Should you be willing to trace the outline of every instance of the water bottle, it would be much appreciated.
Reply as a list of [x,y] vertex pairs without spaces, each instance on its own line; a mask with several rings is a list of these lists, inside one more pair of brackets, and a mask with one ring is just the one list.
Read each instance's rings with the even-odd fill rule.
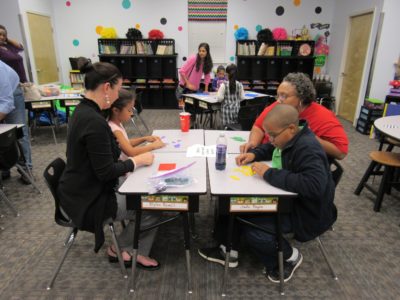
[[218,138],[216,144],[216,157],[215,166],[217,170],[225,170],[226,166],[226,159],[227,145],[227,141],[224,133],[221,133]]

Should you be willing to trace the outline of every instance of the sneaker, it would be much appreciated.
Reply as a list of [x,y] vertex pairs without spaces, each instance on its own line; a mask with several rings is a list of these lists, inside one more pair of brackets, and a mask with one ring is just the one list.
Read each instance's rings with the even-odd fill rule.
[[[298,258],[294,261],[284,261],[284,282],[285,282],[289,281],[292,277],[296,269],[301,265],[303,258],[302,254],[299,252]],[[267,277],[270,281],[276,283],[280,283],[279,270],[279,266],[277,266],[277,267],[272,270],[274,271],[268,272]]]
[[[26,176],[17,168],[18,173],[21,175],[20,180],[23,184],[27,185],[31,184],[31,180]],[[28,174],[28,169],[27,171],[26,167],[23,167],[24,171]]]
[[[213,262],[223,265],[221,266],[225,266],[225,254],[219,246],[215,247],[198,249],[198,252],[200,256],[207,260],[211,262]],[[230,257],[229,262],[229,266],[230,268],[234,268],[238,267],[238,258],[232,257]]]

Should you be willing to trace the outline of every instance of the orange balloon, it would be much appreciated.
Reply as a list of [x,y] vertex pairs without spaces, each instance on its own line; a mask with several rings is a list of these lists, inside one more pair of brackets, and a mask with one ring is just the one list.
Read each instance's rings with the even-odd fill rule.
[[136,24],[135,27],[136,29],[140,29],[141,25],[140,27],[140,24]]
[[300,6],[301,4],[301,0],[293,0],[294,5],[296,6]]
[[100,26],[96,26],[96,33],[99,34],[100,34],[103,28],[103,27],[99,25]]
[[236,30],[240,27],[238,25],[234,25],[234,29]]

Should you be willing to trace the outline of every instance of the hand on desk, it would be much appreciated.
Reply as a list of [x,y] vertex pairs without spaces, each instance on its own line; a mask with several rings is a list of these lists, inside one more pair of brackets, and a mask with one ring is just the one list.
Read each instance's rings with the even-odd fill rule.
[[157,136],[146,136],[145,139],[147,142],[154,142],[158,140],[161,141],[161,138]]
[[251,165],[252,169],[255,173],[261,177],[263,177],[265,172],[266,172],[270,167],[264,163],[258,162],[256,162]]
[[255,154],[251,153],[244,153],[239,155],[235,158],[237,166],[245,165],[252,162],[255,158]]
[[147,152],[142,154],[141,154],[134,157],[135,158],[131,157],[130,158],[134,163],[136,168],[142,166],[152,165],[154,158],[154,154],[149,152]]
[[165,146],[166,144],[162,141],[160,140],[161,139],[157,140],[151,143],[151,145],[153,149],[153,150],[161,148]]
[[258,145],[253,145],[251,141],[248,142],[244,144],[240,145],[240,153],[246,153],[251,149],[255,148]]

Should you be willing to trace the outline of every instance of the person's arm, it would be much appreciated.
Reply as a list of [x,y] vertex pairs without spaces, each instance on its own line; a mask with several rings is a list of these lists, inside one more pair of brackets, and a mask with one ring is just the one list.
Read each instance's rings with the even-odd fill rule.
[[323,148],[327,155],[335,159],[341,160],[345,158],[347,154],[339,150],[339,148],[337,147],[332,143],[328,141],[322,139],[317,136],[316,137],[317,139]]
[[[146,145],[140,146],[134,146],[132,145],[130,140],[126,139],[122,131],[118,130],[114,130],[113,133],[117,140],[121,149],[121,150],[126,156],[133,157],[143,153],[151,151],[165,146],[165,145],[161,140],[157,140],[153,142]],[[147,140],[143,140],[143,142],[145,141]]]
[[248,142],[240,146],[240,151],[241,153],[245,153],[261,144],[264,138],[265,134],[263,130],[258,127],[253,125],[252,129],[251,129],[249,137]]
[[211,81],[211,77],[210,73],[206,74],[205,73],[204,80],[205,86],[205,90],[203,90],[207,93],[208,93],[208,89],[210,81]]
[[13,92],[11,84],[8,79],[6,74],[3,71],[0,75],[0,121],[2,121],[7,115],[8,114],[15,109],[14,102]]
[[21,51],[25,49],[24,48],[23,45],[15,40],[8,38],[7,39],[7,43],[11,45],[15,48]]
[[180,75],[182,80],[184,81],[185,87],[191,90],[195,90],[194,84],[190,83],[188,76],[192,69],[193,71],[196,61],[196,56],[191,56],[187,61],[180,69],[179,72]]
[[240,94],[241,100],[240,98],[241,101],[245,99],[245,93],[242,83],[240,83],[240,87],[241,91],[240,89]]
[[218,90],[217,95],[217,99],[220,101],[218,102],[222,102],[224,100],[225,90],[225,84],[221,84]]

